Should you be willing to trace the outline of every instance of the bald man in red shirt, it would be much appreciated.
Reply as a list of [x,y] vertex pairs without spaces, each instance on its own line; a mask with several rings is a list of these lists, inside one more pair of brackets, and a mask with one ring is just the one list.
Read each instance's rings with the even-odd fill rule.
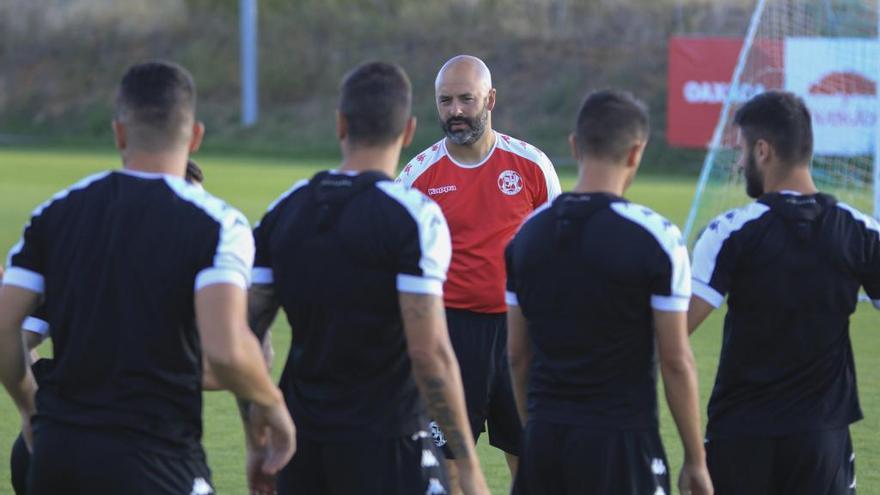
[[[550,161],[544,153],[529,143],[492,130],[491,113],[495,106],[496,91],[492,86],[490,70],[481,59],[460,54],[446,62],[440,70],[435,81],[436,106],[445,137],[409,161],[397,180],[423,192],[440,205],[451,231],[453,252],[444,294],[450,338],[460,364],[468,412],[475,441],[488,423],[489,443],[505,452],[511,473],[515,475],[522,434],[510,383],[506,351],[506,322],[504,249],[522,223],[536,208],[560,194],[559,180]],[[446,444],[442,432],[432,424],[435,441],[440,447]]]

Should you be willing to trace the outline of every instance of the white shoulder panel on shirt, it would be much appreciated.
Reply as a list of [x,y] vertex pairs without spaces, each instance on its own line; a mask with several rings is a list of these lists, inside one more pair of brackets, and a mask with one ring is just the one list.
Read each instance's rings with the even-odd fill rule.
[[451,239],[446,221],[439,206],[433,201],[419,191],[404,186],[400,184],[386,181],[376,182],[377,187],[404,207],[417,224],[420,238],[421,257],[419,264],[424,277],[445,281],[447,272],[451,258]]
[[496,132],[497,136],[497,148],[513,153],[526,159],[537,165],[541,170],[544,176],[548,193],[548,202],[561,194],[561,188],[557,174],[551,162],[545,153],[536,147],[522,140],[514,138],[500,132]]
[[175,177],[165,177],[166,184],[181,198],[197,206],[220,225],[220,232],[218,244],[216,248],[212,267],[202,270],[197,276],[195,286],[196,290],[215,283],[232,283],[245,289],[250,285],[255,247],[249,223],[243,214],[223,201],[204,190],[187,183],[182,179]]
[[[65,198],[73,191],[84,189],[93,183],[106,177],[112,172],[106,171],[88,176],[75,183],[67,188],[56,193],[52,197],[35,208],[28,222],[23,229],[26,230],[30,225],[30,219],[38,217],[42,214],[45,209],[55,202]],[[20,252],[23,248],[23,237],[13,247],[8,254],[6,264],[7,268],[12,266],[11,261],[12,257]]]
[[850,213],[854,219],[864,224],[868,229],[880,234],[880,223],[877,219],[866,214],[846,203],[838,202],[836,206]]
[[699,237],[694,247],[693,272],[694,279],[704,284],[708,284],[711,280],[715,268],[717,257],[723,245],[732,234],[742,229],[746,224],[759,218],[771,209],[767,206],[758,202],[753,202],[742,207],[729,210],[713,219],[705,228],[703,232]]
[[446,149],[441,140],[417,155],[406,164],[397,178],[395,182],[404,184],[407,187],[411,187],[417,178],[446,155]]
[[611,204],[611,209],[623,217],[639,225],[650,233],[654,237],[669,259],[672,270],[670,284],[670,295],[652,294],[651,305],[656,309],[670,311],[687,311],[691,292],[691,274],[687,251],[680,231],[673,223],[649,208],[641,205],[625,202],[615,202]]

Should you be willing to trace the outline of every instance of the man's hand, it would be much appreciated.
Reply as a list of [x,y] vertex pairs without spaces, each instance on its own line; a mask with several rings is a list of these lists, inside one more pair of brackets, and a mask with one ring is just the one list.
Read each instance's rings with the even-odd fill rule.
[[296,450],[296,435],[295,426],[283,401],[274,405],[266,407],[251,403],[249,417],[254,447],[263,451],[261,460],[260,469],[264,475],[273,476],[289,462]]
[[33,435],[31,421],[31,413],[27,411],[20,411],[21,417],[21,432],[27,448],[28,452],[33,452]]
[[267,474],[263,472],[263,464],[265,463],[266,445],[248,445],[246,451],[246,473],[250,495],[271,495],[276,493],[276,476]]
[[714,491],[708,470],[704,461],[703,463],[685,463],[682,468],[679,475],[679,490],[682,495],[712,495]]
[[489,490],[483,473],[479,466],[475,468],[471,466],[466,467],[457,464],[458,468],[459,485],[464,495],[492,495]]

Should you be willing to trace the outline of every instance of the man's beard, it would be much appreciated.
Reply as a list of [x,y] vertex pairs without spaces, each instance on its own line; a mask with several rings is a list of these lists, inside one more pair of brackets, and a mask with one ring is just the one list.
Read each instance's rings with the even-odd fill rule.
[[747,157],[744,169],[744,174],[746,182],[746,191],[748,196],[756,199],[763,195],[764,193],[763,177],[757,166],[757,163],[754,157],[753,150],[750,150]]
[[[471,145],[481,138],[485,132],[488,121],[488,110],[484,104],[482,111],[472,118],[462,116],[458,117],[451,117],[445,121],[440,121],[441,126],[448,139],[458,145]],[[457,123],[464,123],[467,127],[455,129],[452,129],[452,125]]]

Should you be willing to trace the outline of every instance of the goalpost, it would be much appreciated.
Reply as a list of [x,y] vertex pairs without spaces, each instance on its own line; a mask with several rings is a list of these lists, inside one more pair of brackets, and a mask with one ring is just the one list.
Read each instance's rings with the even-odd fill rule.
[[880,218],[880,90],[880,0],[757,0],[725,101],[708,148],[684,232],[691,245],[700,231],[715,215],[748,202],[741,171],[736,168],[737,154],[736,129],[732,122],[736,110],[741,103],[739,87],[750,85],[767,90],[777,89],[791,91],[803,97],[812,113],[814,136],[813,178],[821,190],[833,194],[839,199]]

